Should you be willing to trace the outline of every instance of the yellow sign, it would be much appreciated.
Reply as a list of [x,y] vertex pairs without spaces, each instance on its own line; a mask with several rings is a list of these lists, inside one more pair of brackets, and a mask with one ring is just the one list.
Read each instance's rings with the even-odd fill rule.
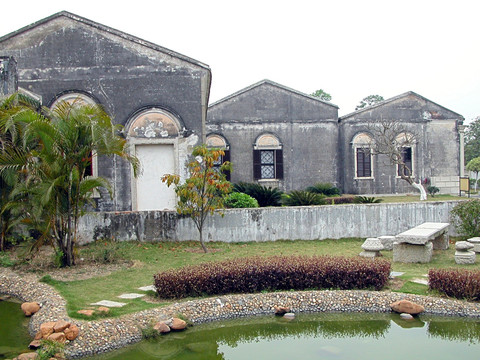
[[470,182],[468,177],[460,177],[460,191],[469,192],[470,192]]

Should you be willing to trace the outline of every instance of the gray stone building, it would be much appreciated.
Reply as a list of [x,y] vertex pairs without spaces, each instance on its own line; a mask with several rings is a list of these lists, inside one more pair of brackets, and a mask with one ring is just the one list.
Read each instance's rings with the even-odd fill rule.
[[61,100],[69,101],[79,98],[88,103],[97,103],[103,106],[115,122],[124,126],[123,134],[131,146],[131,150],[141,161],[142,173],[136,180],[133,176],[131,166],[117,158],[94,158],[92,172],[110,180],[115,190],[114,200],[105,195],[98,198],[98,210],[145,210],[173,208],[175,203],[175,193],[159,181],[164,173],[185,173],[184,163],[194,146],[202,142],[211,81],[210,68],[205,64],[170,50],[67,12],[60,12],[0,38],[0,56],[2,67],[2,79],[2,94],[17,90],[37,95],[44,105],[53,108]]
[[233,167],[231,174],[231,182],[250,182],[257,181],[264,185],[278,187],[285,190],[302,189],[316,182],[338,182],[338,110],[337,106],[270,81],[264,80],[231,95],[209,106],[207,121],[207,143],[212,146],[219,146],[228,150]]
[[461,141],[463,134],[463,120],[462,116],[419,95],[410,91],[339,118],[339,153],[342,160],[342,170],[339,181],[346,193],[373,194],[383,194],[410,193],[416,191],[408,183],[400,178],[397,166],[391,164],[385,155],[362,154],[362,150],[371,141],[375,141],[370,131],[372,124],[383,122],[398,122],[405,131],[414,138],[413,145],[405,149],[404,159],[412,171],[417,182],[427,180],[433,185],[438,187],[442,193],[459,194],[459,177],[461,173],[463,152]]
[[176,201],[174,190],[161,183],[160,178],[164,173],[176,173],[186,177],[186,161],[194,146],[201,143],[226,149],[225,158],[233,162],[232,182],[256,182],[288,191],[305,188],[319,182],[331,182],[349,193],[399,193],[412,192],[412,188],[398,177],[397,169],[379,156],[372,156],[364,151],[369,138],[369,124],[383,119],[401,121],[417,136],[415,146],[407,152],[417,180],[428,178],[445,193],[457,193],[461,164],[461,132],[463,117],[413,92],[409,92],[339,118],[337,106],[268,80],[261,81],[210,105],[207,110],[211,81],[211,71],[207,65],[170,50],[67,12],[60,12],[0,38],[0,96],[19,90],[36,98],[52,109],[62,100],[69,101],[80,98],[84,102],[101,104],[117,124],[124,125],[123,133],[132,151],[141,161],[141,175],[135,179],[130,165],[117,158],[93,158],[92,173],[106,178],[113,184],[114,198],[100,194],[97,198],[98,210],[115,211],[172,209]]
[[415,139],[414,145],[405,149],[405,159],[417,182],[427,179],[443,193],[457,193],[461,164],[461,133],[463,117],[413,92],[408,92],[339,118],[337,106],[265,79],[210,105],[207,118],[207,144],[227,149],[227,158],[233,162],[232,182],[257,182],[265,185],[278,187],[286,191],[303,189],[320,182],[329,182],[341,188],[345,193],[368,194],[410,193],[417,191],[399,176],[397,165],[391,164],[385,155],[373,155],[368,149],[374,139],[371,133],[371,126],[382,121],[399,122]]

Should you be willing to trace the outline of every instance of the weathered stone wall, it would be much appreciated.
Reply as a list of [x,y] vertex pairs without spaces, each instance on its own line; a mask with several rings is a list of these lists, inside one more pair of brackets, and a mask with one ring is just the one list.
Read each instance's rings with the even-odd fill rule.
[[[260,241],[272,241],[284,239],[295,240],[336,239],[348,237],[372,237],[386,235],[395,235],[425,222],[450,222],[450,210],[460,201],[449,201],[445,202],[424,202],[373,204],[297,207],[278,207],[250,209],[229,209],[224,211],[224,216],[216,214],[208,219],[204,229],[204,240],[209,241],[237,242]],[[112,238],[119,241],[132,240],[144,241],[175,240],[198,240],[198,233],[191,219],[180,216],[173,212],[149,211],[151,212],[106,212],[89,214],[80,220],[79,243],[87,243],[97,239]],[[450,234],[456,234],[452,225],[449,230]]]
[[[329,182],[338,185],[338,154],[337,147],[338,127],[337,123],[338,109],[335,105],[324,102],[267,80],[265,80],[214,104],[209,107],[207,119],[207,132],[223,135],[230,146],[230,159],[233,164],[231,178],[232,182],[254,182],[253,169],[253,152],[255,141],[260,135],[268,133],[276,136],[282,145],[283,155],[283,179],[277,183],[278,187],[285,191],[304,189],[319,182]],[[270,185],[273,183],[260,180],[262,184]]]
[[[189,142],[193,139],[200,142],[204,134],[202,122],[206,115],[205,103],[210,82],[210,71],[208,66],[182,55],[148,42],[69,13],[62,12],[0,38],[0,55],[13,56],[17,62],[19,86],[40,96],[45,106],[51,106],[58,97],[71,92],[85,94],[103,106],[117,124],[126,125],[131,118],[140,111],[152,107],[164,109],[175,116],[180,122],[179,152],[189,151],[186,146],[182,147],[182,141]],[[98,209],[103,211],[132,210],[132,201],[131,166],[121,159],[114,157],[98,157],[98,175],[106,178],[111,182],[115,192],[113,200],[104,192],[98,202]],[[184,157],[179,165],[183,168]]]
[[5,56],[0,56],[0,96],[3,96],[11,94],[17,91],[18,87],[17,80],[18,82],[17,75],[16,62],[13,57]]
[[340,118],[340,126],[339,147],[343,163],[341,177],[344,192],[348,193],[369,194],[389,194],[418,192],[412,186],[397,176],[396,165],[392,165],[384,154],[373,156],[372,164],[373,178],[355,178],[355,156],[352,141],[355,135],[362,132],[369,133],[369,128],[372,123],[382,121],[398,121],[417,139],[413,152],[414,174],[417,180],[428,178],[439,188],[441,193],[458,194],[458,178],[460,173],[459,138],[457,126],[464,120],[461,116],[413,93],[407,93],[384,103]]

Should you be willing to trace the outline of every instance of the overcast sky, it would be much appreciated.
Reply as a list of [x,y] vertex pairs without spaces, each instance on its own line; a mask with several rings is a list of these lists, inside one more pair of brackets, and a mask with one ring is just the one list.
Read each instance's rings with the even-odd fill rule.
[[0,35],[4,35],[60,11],[64,10],[139,37],[193,58],[210,66],[213,75],[210,103],[263,79],[268,79],[308,94],[320,88],[331,94],[333,103],[339,106],[340,116],[352,112],[361,99],[371,94],[378,94],[388,98],[411,90],[464,116],[467,122],[480,114],[480,2],[463,0],[450,1],[412,0],[393,1],[359,0],[306,1],[302,0],[250,1],[206,0],[104,1],[100,0],[62,1],[53,0],[37,1],[26,0],[21,2],[3,1],[0,25]]

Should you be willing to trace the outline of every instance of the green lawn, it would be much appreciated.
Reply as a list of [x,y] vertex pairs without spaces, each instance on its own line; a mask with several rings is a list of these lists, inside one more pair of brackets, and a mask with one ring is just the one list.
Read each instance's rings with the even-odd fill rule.
[[[402,195],[394,196],[396,195],[388,196],[380,196],[376,197],[383,200],[383,203],[406,202],[412,202],[419,201],[419,194],[410,194],[408,195]],[[430,195],[427,196],[427,201],[439,201],[460,200],[468,200],[468,197],[462,196],[463,197],[444,194],[440,194],[433,197]]]
[[[194,242],[176,242],[144,243],[132,242],[112,243],[98,242],[80,249],[79,256],[87,257],[93,254],[115,253],[117,257],[134,261],[134,266],[126,267],[107,276],[93,278],[86,280],[65,282],[52,280],[47,277],[47,282],[53,285],[67,299],[69,315],[73,317],[78,317],[77,310],[88,308],[90,303],[102,300],[123,301],[129,304],[122,308],[112,308],[111,315],[115,316],[138,311],[156,306],[169,304],[158,299],[153,303],[142,299],[130,300],[121,300],[116,297],[123,293],[138,292],[137,287],[153,284],[153,276],[156,272],[204,262],[225,260],[238,257],[284,255],[329,255],[358,256],[364,239],[343,239],[337,240],[257,242],[249,243],[207,243],[210,253],[201,253],[199,244]],[[426,274],[430,268],[457,268],[480,269],[480,264],[470,265],[457,265],[454,260],[454,245],[448,251],[435,251],[432,262],[428,264],[408,264],[392,263],[392,270],[406,273],[390,285],[389,291],[399,291],[420,294],[427,294],[428,290],[427,286],[414,283],[409,280],[421,277]],[[384,257],[392,261],[392,252],[383,251]]]

